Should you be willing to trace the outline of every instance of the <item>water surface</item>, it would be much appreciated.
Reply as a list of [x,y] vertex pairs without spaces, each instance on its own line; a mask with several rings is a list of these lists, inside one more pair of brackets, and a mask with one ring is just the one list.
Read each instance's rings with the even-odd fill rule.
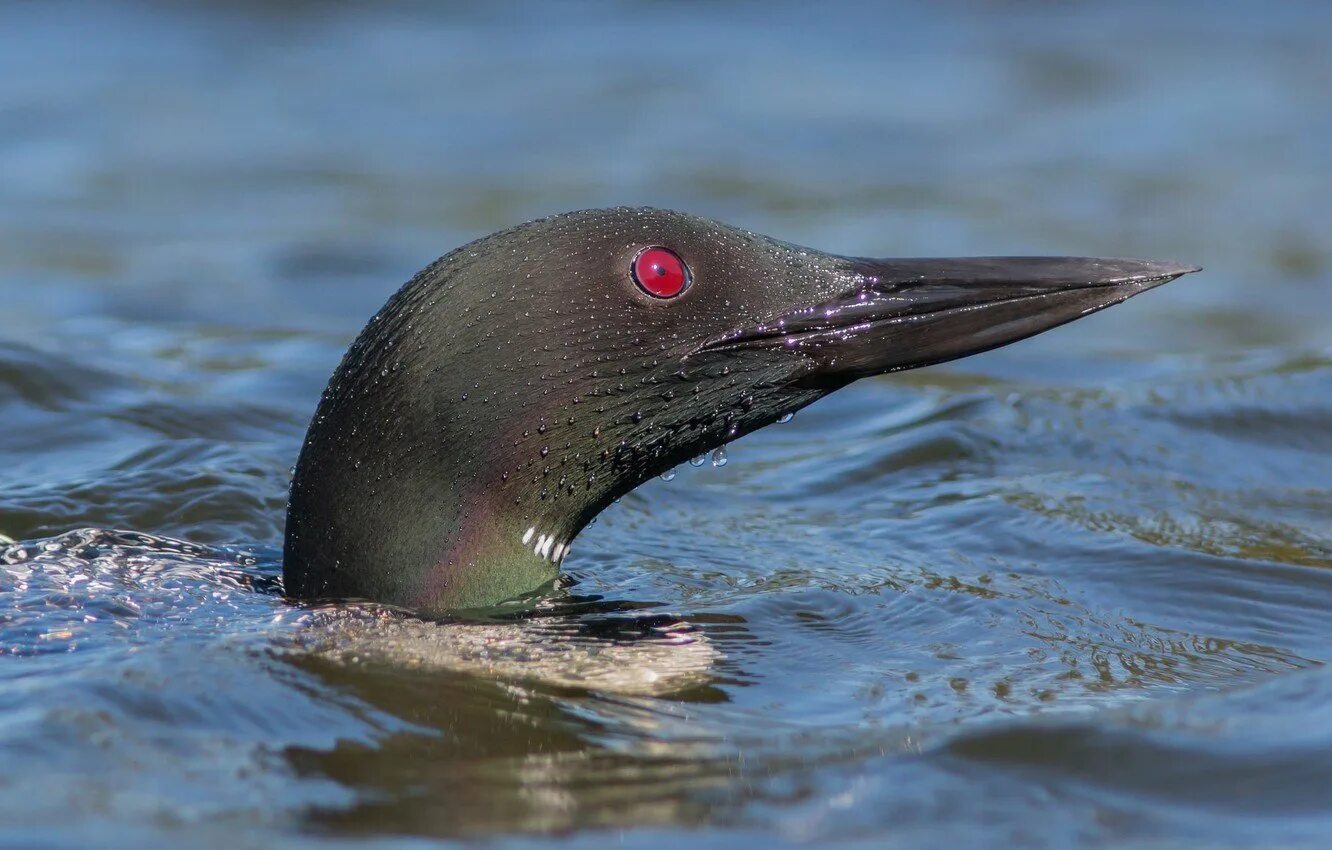
[[[1326,4],[968,3],[932,4],[438,4],[20,3],[0,5],[0,529],[17,542],[0,559],[0,843],[15,846],[411,846],[434,839],[486,838],[505,846],[865,844],[872,846],[1325,846],[1332,831],[1332,512],[1332,14]],[[885,255],[1057,253],[1145,256],[1199,262],[1208,270],[1039,339],[944,367],[864,382],[731,447],[725,468],[689,468],[628,495],[577,540],[565,587],[536,614],[473,627],[424,624],[381,609],[293,608],[278,593],[282,515],[289,470],[319,391],[360,324],[415,270],[463,241],[540,214],[618,203],[677,207],[832,251]]]

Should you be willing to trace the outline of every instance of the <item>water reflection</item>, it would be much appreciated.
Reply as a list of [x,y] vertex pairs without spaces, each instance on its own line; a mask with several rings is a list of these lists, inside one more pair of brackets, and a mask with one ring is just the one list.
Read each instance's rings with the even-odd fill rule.
[[[373,748],[346,743],[330,750],[290,749],[284,754],[299,775],[329,778],[358,791],[359,805],[308,814],[315,829],[360,833],[384,831],[463,836],[495,831],[562,831],[583,826],[688,823],[702,815],[701,803],[688,795],[729,780],[728,759],[709,758],[709,744],[670,739],[680,720],[659,716],[653,707],[601,698],[590,703],[564,698],[546,687],[500,682],[479,683],[475,677],[441,672],[403,674],[368,665],[349,666],[310,658],[295,661],[337,688],[396,716],[409,718],[414,728],[377,742]],[[696,691],[683,697],[689,701],[707,693]]]

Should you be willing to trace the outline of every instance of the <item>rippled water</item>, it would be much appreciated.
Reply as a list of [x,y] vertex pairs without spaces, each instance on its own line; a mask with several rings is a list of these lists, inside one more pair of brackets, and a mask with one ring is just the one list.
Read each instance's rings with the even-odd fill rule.
[[[1325,4],[779,4],[379,5],[114,3],[0,5],[0,532],[19,543],[0,547],[0,837],[5,846],[293,846],[487,837],[507,844],[995,846],[1123,843],[1147,846],[1327,846],[1332,814],[1332,382],[1332,15]],[[364,319],[413,271],[464,240],[539,214],[618,202],[679,207],[829,250],[865,254],[1063,253],[1155,256],[1200,262],[1208,271],[1036,340],[946,367],[863,382],[729,448],[725,467],[686,465],[626,497],[581,536],[553,597],[479,623],[432,623],[381,607],[292,607],[279,595],[281,523],[289,469],[322,384]]]

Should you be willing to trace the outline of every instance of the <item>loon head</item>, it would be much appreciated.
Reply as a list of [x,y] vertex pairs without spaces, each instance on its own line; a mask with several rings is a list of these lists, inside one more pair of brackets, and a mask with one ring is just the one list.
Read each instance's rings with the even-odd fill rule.
[[494,234],[448,253],[405,284],[368,323],[331,378],[306,436],[291,487],[284,553],[285,589],[296,598],[361,598],[433,612],[484,607],[533,590],[553,578],[577,533],[616,498],[681,462],[756,430],[861,377],[930,365],[1005,345],[1109,306],[1197,268],[1173,263],[1068,257],[877,259],[826,254],[677,211],[621,208],[559,214]]

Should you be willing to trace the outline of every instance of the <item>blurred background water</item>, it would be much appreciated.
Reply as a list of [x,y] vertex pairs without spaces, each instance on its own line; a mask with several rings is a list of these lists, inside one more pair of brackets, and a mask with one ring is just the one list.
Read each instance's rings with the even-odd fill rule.
[[[562,3],[10,2],[0,3],[0,532],[22,542],[0,557],[0,841],[14,847],[399,845],[480,836],[511,846],[866,844],[876,846],[1327,846],[1332,836],[1332,515],[1332,6],[1321,2]],[[939,368],[864,382],[730,448],[732,463],[646,484],[588,529],[567,565],[574,619],[493,632],[434,631],[373,612],[294,610],[275,591],[287,473],[321,387],[359,326],[414,271],[461,242],[538,215],[614,203],[675,207],[835,252],[880,255],[1039,253],[1144,256],[1201,263],[1207,271],[1021,345]],[[641,686],[598,676],[602,649]],[[194,544],[94,531],[47,539],[89,526],[168,535]]]

